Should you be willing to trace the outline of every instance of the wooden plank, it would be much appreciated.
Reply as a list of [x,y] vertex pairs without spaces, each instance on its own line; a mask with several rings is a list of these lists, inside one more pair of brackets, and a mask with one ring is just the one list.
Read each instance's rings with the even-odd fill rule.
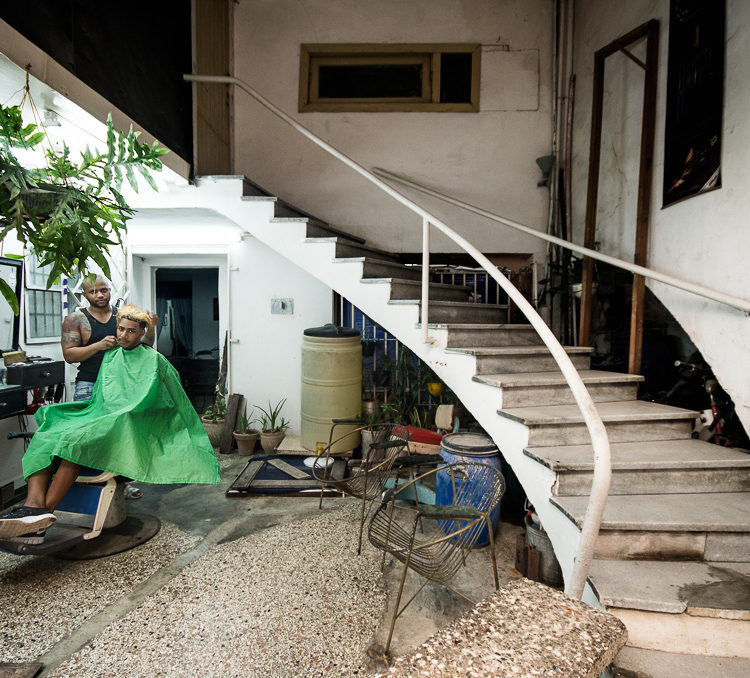
[[230,454],[233,450],[234,442],[233,433],[236,428],[236,424],[240,402],[244,397],[240,394],[231,394],[228,400],[224,426],[220,439],[219,452],[223,454]]
[[541,552],[530,546],[527,549],[527,578],[537,582],[541,581]]
[[526,533],[521,533],[516,536],[515,555],[515,570],[519,572],[523,576],[525,576],[527,571],[527,548]]
[[[643,266],[648,265],[647,257],[651,202],[657,94],[659,34],[659,26],[657,21],[653,20],[647,23],[648,36],[642,114],[642,127],[639,172],[634,263]],[[645,279],[635,274],[633,282],[631,316],[629,363],[628,371],[632,374],[639,374],[641,369],[642,355],[643,325],[645,298]]]
[[231,486],[230,490],[237,490],[249,487],[261,469],[265,464],[265,460],[254,460],[249,462],[245,468],[240,474]]
[[[198,175],[233,174],[233,132],[232,117],[234,89],[231,85],[208,83],[193,83],[194,151],[194,167]],[[216,73],[232,75],[233,65],[233,2],[229,0],[193,0],[193,72],[207,74]]]
[[275,488],[280,489],[288,488],[293,489],[320,489],[320,483],[311,477],[306,480],[299,480],[298,479],[257,479],[253,481],[250,487],[253,489],[271,489]]
[[295,467],[281,459],[269,459],[268,463],[284,473],[285,473],[293,478],[298,479],[307,480],[311,478],[311,474]]
[[[599,184],[603,109],[605,58],[600,49],[595,55],[592,112],[592,121],[589,154],[588,180],[585,219],[584,246],[591,249],[595,249],[596,233],[596,219]],[[579,334],[578,345],[585,346],[589,345],[590,335],[591,308],[593,285],[593,259],[584,256],[582,266],[582,291],[580,303]]]

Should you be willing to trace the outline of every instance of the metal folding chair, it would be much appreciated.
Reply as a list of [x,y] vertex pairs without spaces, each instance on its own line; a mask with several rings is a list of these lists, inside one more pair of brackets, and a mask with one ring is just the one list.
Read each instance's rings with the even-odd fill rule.
[[[471,603],[475,602],[448,584],[465,562],[467,556],[486,526],[488,532],[495,587],[499,588],[492,524],[490,514],[498,505],[505,490],[505,480],[498,470],[485,464],[473,463],[458,463],[440,466],[421,475],[404,485],[387,491],[382,502],[371,518],[368,531],[369,540],[377,548],[392,555],[404,565],[385,651],[389,650],[396,620],[414,599],[428,581],[439,583]],[[408,490],[417,483],[431,480],[438,473],[447,474],[453,493],[452,505],[427,505],[418,501],[418,492]],[[406,604],[399,610],[406,574],[410,569],[425,578],[425,582]],[[433,529],[417,534],[417,527],[424,520],[430,521]],[[414,502],[404,501],[396,497],[409,497],[413,494]]]

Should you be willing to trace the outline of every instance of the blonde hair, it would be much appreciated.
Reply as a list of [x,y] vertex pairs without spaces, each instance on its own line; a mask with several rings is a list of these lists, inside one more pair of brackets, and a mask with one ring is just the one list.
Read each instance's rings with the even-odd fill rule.
[[137,322],[142,329],[147,328],[150,323],[150,318],[147,312],[132,304],[128,304],[120,309],[117,314],[117,319],[118,323],[123,319],[125,319]]

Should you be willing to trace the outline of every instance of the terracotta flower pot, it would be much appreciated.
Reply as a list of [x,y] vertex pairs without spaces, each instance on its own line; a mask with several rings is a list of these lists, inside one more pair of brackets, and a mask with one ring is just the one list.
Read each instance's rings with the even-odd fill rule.
[[259,434],[257,430],[250,429],[248,432],[242,433],[235,431],[234,433],[234,437],[237,442],[238,452],[241,455],[250,455],[254,452]]
[[279,432],[261,432],[260,437],[261,445],[264,451],[270,452],[276,449],[286,435],[284,431]]
[[201,420],[208,436],[210,442],[213,447],[218,447],[220,443],[222,431],[223,431],[225,420],[223,419],[219,419],[215,421],[210,417],[203,417],[202,415]]

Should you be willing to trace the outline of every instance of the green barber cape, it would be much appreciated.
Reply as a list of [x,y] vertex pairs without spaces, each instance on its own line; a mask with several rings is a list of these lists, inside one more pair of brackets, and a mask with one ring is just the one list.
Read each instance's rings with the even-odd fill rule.
[[49,466],[55,456],[79,464],[129,477],[134,480],[152,483],[219,483],[218,461],[199,418],[181,386],[178,373],[164,357],[150,347],[139,345],[130,351],[118,347],[106,352],[90,401],[64,403],[44,406],[37,411],[35,417],[39,425],[22,460],[24,478]]

